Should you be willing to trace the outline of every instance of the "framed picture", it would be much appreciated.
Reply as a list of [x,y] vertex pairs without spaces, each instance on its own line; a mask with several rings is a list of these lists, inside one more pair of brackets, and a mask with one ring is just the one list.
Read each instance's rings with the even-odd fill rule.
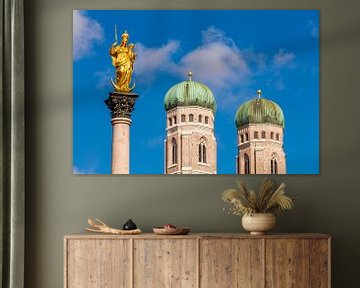
[[198,11],[184,10],[179,11],[99,10],[83,11],[75,10],[73,17],[73,173],[82,174],[319,174],[319,12],[315,10]]

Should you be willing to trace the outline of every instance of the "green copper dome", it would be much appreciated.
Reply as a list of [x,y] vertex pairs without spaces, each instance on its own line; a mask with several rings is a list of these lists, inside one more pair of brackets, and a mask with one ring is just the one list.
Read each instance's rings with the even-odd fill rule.
[[214,113],[216,110],[216,102],[213,94],[211,90],[205,85],[196,81],[192,81],[190,76],[190,79],[177,84],[170,88],[166,94],[164,101],[165,110],[168,111],[176,107],[183,106],[198,106],[211,109]]
[[283,112],[279,105],[272,101],[268,100],[264,98],[257,98],[246,102],[239,107],[235,115],[235,123],[237,128],[245,125],[251,123],[269,123],[282,126],[284,129],[285,123]]

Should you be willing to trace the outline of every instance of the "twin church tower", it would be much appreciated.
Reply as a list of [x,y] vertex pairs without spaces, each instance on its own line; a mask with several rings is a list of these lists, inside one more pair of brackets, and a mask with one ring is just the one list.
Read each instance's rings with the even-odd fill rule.
[[[164,174],[217,174],[217,144],[214,129],[216,106],[216,100],[211,90],[205,85],[192,79],[192,75],[190,71],[188,80],[177,84],[168,90],[165,96],[164,103],[166,114],[166,138],[164,142]],[[235,115],[235,122],[237,133],[236,174],[286,174],[286,160],[283,148],[284,126],[284,117],[281,108],[274,102],[261,97],[261,92],[259,89],[258,96],[240,106]],[[110,55],[116,71],[115,80],[111,80],[114,90],[105,102],[111,113],[111,121],[113,129],[112,142],[112,174],[129,174],[130,147],[129,146],[131,117],[138,95],[132,92],[135,86],[130,84],[136,54],[133,50],[134,44],[128,44],[129,36],[126,31],[122,35],[122,40],[120,44],[114,43],[110,49]]]
[[[189,79],[173,86],[166,94],[164,102],[167,118],[165,146],[165,165],[164,170],[166,174],[217,174],[217,145],[214,130],[216,103],[213,93],[206,85],[192,80],[191,72],[189,72]],[[235,115],[235,123],[237,130],[236,174],[286,174],[285,154],[283,148],[284,117],[281,108],[274,102],[261,97],[261,92],[259,89],[258,97],[246,102],[239,107]]]

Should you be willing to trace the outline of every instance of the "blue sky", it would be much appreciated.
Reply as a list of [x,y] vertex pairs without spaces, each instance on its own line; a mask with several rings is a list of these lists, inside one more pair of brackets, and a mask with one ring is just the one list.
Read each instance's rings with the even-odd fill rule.
[[187,71],[193,71],[193,80],[203,82],[214,92],[218,107],[215,117],[215,132],[218,144],[218,174],[235,174],[236,136],[234,117],[237,107],[247,100],[255,98],[257,89],[263,90],[263,97],[276,102],[282,107],[286,120],[284,147],[287,158],[287,173],[292,174],[319,174],[319,12],[314,10],[214,11],[100,11],[73,11],[73,172],[81,174],[111,174],[111,133],[110,114],[104,103],[112,89],[110,81],[114,71],[108,51],[114,40],[114,24],[118,27],[119,40],[124,30],[128,32],[138,54],[133,78],[137,84],[134,92],[140,94],[132,118],[130,146],[130,174],[163,174],[163,141],[165,137],[165,115],[163,100],[166,93],[173,85],[186,79]]

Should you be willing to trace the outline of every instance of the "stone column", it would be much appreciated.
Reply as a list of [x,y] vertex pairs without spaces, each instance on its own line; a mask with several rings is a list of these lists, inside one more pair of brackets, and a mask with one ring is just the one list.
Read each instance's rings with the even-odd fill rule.
[[113,129],[112,142],[112,174],[129,174],[129,170],[130,166],[129,164],[130,156],[130,136],[131,114],[134,109],[136,99],[139,97],[137,94],[132,93],[112,92],[107,100],[105,100],[105,103],[109,109],[111,114],[111,121]]

